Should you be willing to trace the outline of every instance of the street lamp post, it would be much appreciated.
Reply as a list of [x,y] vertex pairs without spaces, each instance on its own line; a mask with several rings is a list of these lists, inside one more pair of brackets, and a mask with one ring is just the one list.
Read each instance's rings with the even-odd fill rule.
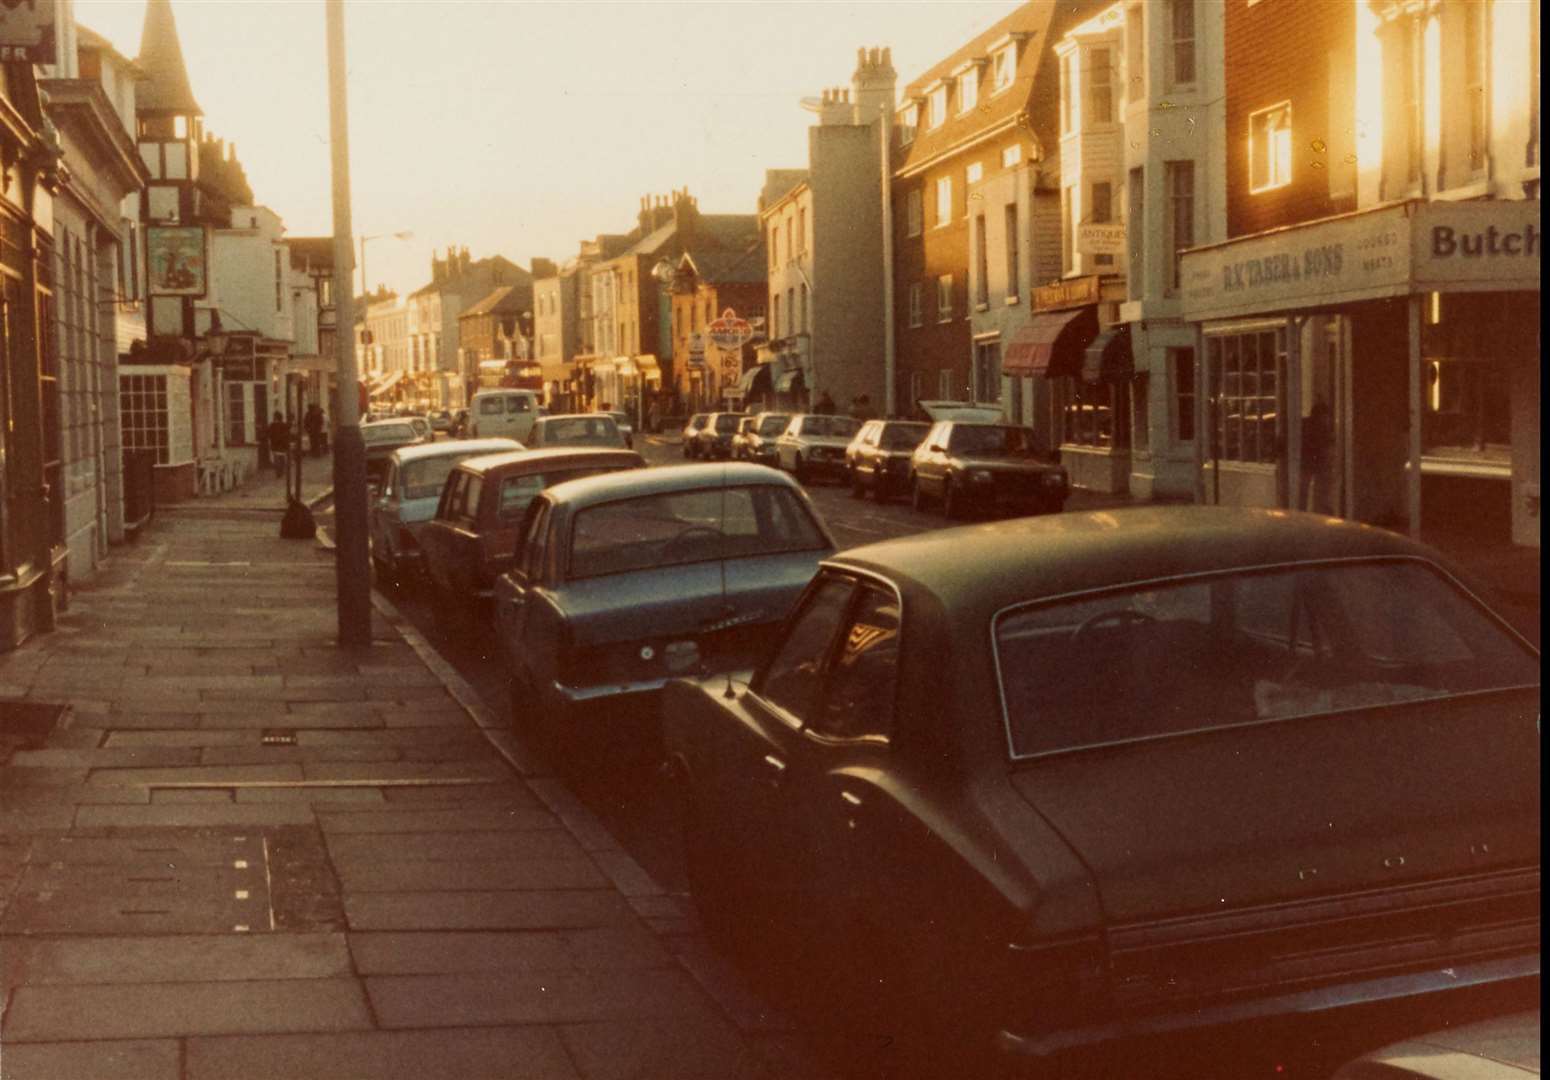
[[414,232],[407,230],[386,234],[360,235],[359,240],[360,252],[361,296],[369,296],[369,287],[367,282],[366,261],[366,247],[367,241],[390,236],[395,239],[403,240],[412,238]]
[[359,375],[353,337],[352,238],[348,138],[348,117],[343,0],[325,0],[332,160],[334,284],[338,332],[335,337],[338,378],[337,437],[334,459],[334,496],[337,534],[336,571],[338,641],[341,646],[362,647],[370,645],[372,628],[367,537],[366,475],[364,445],[360,429]]

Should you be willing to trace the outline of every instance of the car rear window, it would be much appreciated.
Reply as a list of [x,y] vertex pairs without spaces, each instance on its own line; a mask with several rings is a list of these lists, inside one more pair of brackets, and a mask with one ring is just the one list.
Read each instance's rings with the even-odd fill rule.
[[498,397],[488,397],[479,400],[479,411],[481,415],[498,415],[502,413],[504,409],[503,400]]
[[503,521],[520,521],[533,498],[540,492],[559,483],[612,471],[627,467],[621,466],[566,468],[506,477],[501,482],[498,515]]
[[788,424],[790,419],[789,415],[782,414],[767,417],[758,424],[757,433],[762,436],[779,435]]
[[719,414],[715,420],[715,430],[719,433],[730,433],[736,431],[740,418],[735,414]]
[[404,462],[401,469],[402,496],[407,499],[419,499],[435,497],[440,493],[447,477],[458,462],[468,455],[446,455]]
[[913,449],[923,440],[931,425],[920,423],[918,424],[892,424],[884,426],[880,444],[883,449],[894,450]]
[[861,421],[847,417],[820,415],[812,415],[804,418],[802,426],[802,434],[814,436],[853,437],[859,429]]
[[575,515],[568,575],[575,579],[727,558],[747,557],[826,548],[827,542],[805,506],[790,490],[770,484],[665,493],[617,501],[583,509]]
[[367,443],[404,442],[414,441],[417,437],[413,428],[409,423],[386,423],[361,427],[363,441]]
[[1002,613],[994,625],[995,651],[1012,753],[1018,757],[1091,745],[1262,721],[1290,719],[1539,685],[1539,657],[1434,569],[1417,559],[1312,564],[1183,580],[1061,600]]
[[612,418],[604,416],[568,418],[550,418],[544,421],[543,436],[545,443],[591,443],[622,444],[622,439]]
[[955,424],[950,437],[949,450],[959,453],[984,454],[1004,454],[1015,455],[1032,453],[1034,449],[1031,432],[1025,428],[1006,426]]

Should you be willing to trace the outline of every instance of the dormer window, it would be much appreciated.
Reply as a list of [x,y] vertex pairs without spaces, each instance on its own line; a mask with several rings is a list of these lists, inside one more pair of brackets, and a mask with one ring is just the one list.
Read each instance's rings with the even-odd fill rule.
[[898,128],[900,145],[908,145],[913,142],[918,121],[919,110],[917,104],[911,103],[899,111],[896,122]]
[[978,103],[979,71],[977,67],[971,67],[958,76],[957,83],[958,110],[960,114],[965,114],[973,110]]
[[942,124],[948,114],[948,87],[943,84],[935,87],[930,93],[928,98],[929,114],[927,124],[927,129],[934,129]]
[[995,52],[991,59],[991,93],[995,94],[1010,87],[1014,78],[1016,63],[1016,44],[1012,43],[1005,46]]

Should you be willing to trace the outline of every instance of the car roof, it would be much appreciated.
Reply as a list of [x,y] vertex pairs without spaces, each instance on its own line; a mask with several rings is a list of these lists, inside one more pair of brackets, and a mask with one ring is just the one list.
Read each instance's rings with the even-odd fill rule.
[[767,484],[801,490],[795,481],[785,474],[769,467],[739,462],[722,462],[661,466],[630,473],[603,474],[566,482],[563,486],[548,490],[545,495],[558,504],[581,507],[619,499],[712,488]]
[[857,547],[832,558],[828,563],[873,572],[906,588],[917,588],[960,606],[975,607],[982,616],[1020,602],[1186,575],[1319,560],[1397,556],[1439,561],[1433,551],[1390,531],[1349,521],[1293,511],[1199,506],[1149,506],[1015,519],[926,532]]
[[613,414],[606,412],[593,412],[587,413],[548,414],[538,419],[544,421],[599,419],[613,419]]
[[520,394],[535,397],[539,396],[539,392],[534,390],[509,387],[489,388],[476,391],[474,397],[499,395],[504,394]]
[[603,463],[614,461],[643,465],[645,461],[633,450],[597,447],[557,446],[482,455],[466,459],[459,464],[459,468],[482,474],[494,469],[515,464],[538,464],[556,461],[568,463]]
[[514,451],[522,449],[522,444],[512,438],[488,438],[452,440],[430,443],[422,443],[404,447],[394,451],[394,458],[402,464],[425,459],[449,456],[496,453],[503,451]]

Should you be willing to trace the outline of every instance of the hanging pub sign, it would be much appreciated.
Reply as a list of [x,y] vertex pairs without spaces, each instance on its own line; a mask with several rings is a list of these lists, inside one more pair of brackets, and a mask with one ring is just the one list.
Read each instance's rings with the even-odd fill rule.
[[56,0],[0,0],[0,61],[11,62],[16,61],[49,63],[53,62]]
[[753,337],[753,331],[749,322],[737,316],[733,308],[725,308],[720,317],[708,324],[707,331],[710,342],[720,349],[726,351],[736,351]]
[[148,292],[153,295],[204,296],[207,291],[207,256],[204,228],[196,226],[149,226],[146,230],[146,241],[148,276]]

